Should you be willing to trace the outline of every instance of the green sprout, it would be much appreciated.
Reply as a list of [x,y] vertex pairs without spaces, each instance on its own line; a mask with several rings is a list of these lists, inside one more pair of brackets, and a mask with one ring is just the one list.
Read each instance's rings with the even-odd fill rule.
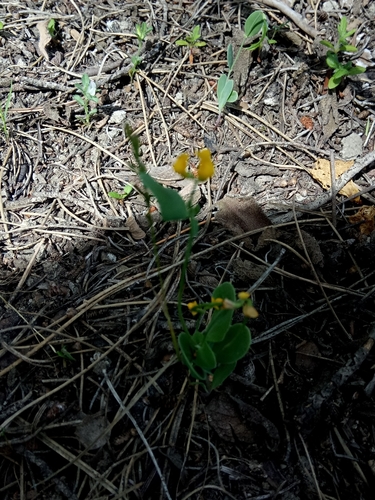
[[97,108],[90,109],[90,102],[98,103],[98,98],[95,96],[98,90],[94,81],[90,79],[88,75],[85,72],[82,76],[81,83],[79,84],[75,84],[76,88],[82,93],[82,96],[78,95],[74,95],[73,98],[78,104],[82,106],[85,114],[77,117],[86,124],[85,125],[89,124],[91,117],[97,113]]
[[123,190],[123,193],[119,193],[114,191],[110,191],[108,194],[108,196],[114,199],[121,200],[119,201],[123,200],[129,196],[133,189],[133,187],[129,185],[126,185]]
[[141,24],[136,24],[135,34],[137,38],[138,42],[138,50],[131,58],[132,67],[129,71],[129,75],[132,79],[136,72],[138,67],[142,60],[140,54],[144,42],[147,35],[151,32],[153,28],[143,21]]
[[230,77],[239,56],[244,46],[246,39],[254,37],[261,34],[260,39],[249,47],[246,49],[252,51],[262,47],[265,41],[271,44],[277,41],[267,38],[268,24],[265,14],[261,11],[255,11],[249,15],[245,23],[244,32],[244,38],[235,58],[234,56],[233,45],[229,43],[227,50],[227,63],[229,70],[228,75],[222,74],[219,79],[217,86],[217,92],[219,115],[220,116],[226,105],[229,103],[235,102],[238,98],[238,93],[233,89],[234,85],[234,81]]
[[335,45],[326,40],[322,40],[320,43],[329,49],[326,56],[326,63],[329,68],[333,69],[333,74],[329,80],[328,85],[328,89],[333,89],[340,85],[341,82],[346,76],[360,74],[366,71],[366,68],[358,66],[354,66],[351,61],[343,62],[341,53],[348,52],[357,52],[357,47],[347,43],[347,39],[355,33],[355,29],[347,31],[347,19],[344,15],[337,27],[338,35],[338,40]]
[[[214,167],[210,150],[204,149],[197,152],[198,162],[196,177],[189,169],[189,156],[186,152],[178,156],[173,165],[174,171],[193,183],[192,195],[186,203],[175,190],[163,186],[147,173],[147,169],[141,160],[140,143],[138,138],[127,125],[126,134],[131,144],[135,161],[131,166],[142,182],[144,189],[141,193],[144,197],[147,207],[151,208],[151,198],[156,197],[163,221],[181,221],[188,220],[190,231],[185,251],[177,297],[177,309],[181,332],[177,338],[168,310],[166,300],[167,293],[164,291],[161,305],[169,326],[172,342],[178,358],[188,369],[192,378],[206,389],[211,390],[222,384],[235,368],[238,361],[245,356],[251,346],[251,334],[246,324],[246,318],[256,318],[258,314],[253,305],[248,292],[240,292],[237,296],[232,283],[226,282],[216,287],[209,302],[188,302],[187,309],[197,319],[194,331],[190,332],[185,320],[182,300],[185,284],[185,279],[193,245],[198,232],[197,212],[199,208],[195,207],[192,200],[199,183],[207,180],[214,175]],[[234,311],[241,308],[244,316],[243,322],[232,324]],[[159,271],[160,264],[154,236],[153,237],[153,246]],[[210,320],[205,320],[204,315],[211,309],[213,313]],[[149,218],[150,228],[153,235],[152,219]],[[163,291],[164,287],[161,272],[159,274]]]
[[192,30],[190,34],[185,37],[187,38],[178,40],[175,42],[177,46],[185,46],[189,47],[189,61],[191,65],[193,62],[193,49],[201,47],[206,46],[206,42],[199,40],[201,36],[200,26],[196,25]]
[[47,25],[47,29],[49,34],[51,37],[51,38],[55,38],[57,34],[56,26],[56,22],[55,19],[51,18],[48,23]]
[[8,141],[9,137],[9,131],[7,125],[7,116],[12,96],[12,83],[11,83],[7,98],[4,106],[3,107],[0,103],[0,118],[3,131],[7,141]]
[[61,350],[57,351],[56,352],[57,355],[65,360],[74,361],[75,361],[75,359],[68,351],[66,347],[67,346],[62,345]]
[[153,28],[143,21],[141,24],[136,24],[136,31],[135,33],[138,40],[139,46],[139,48],[142,48],[144,40],[149,33],[152,32]]

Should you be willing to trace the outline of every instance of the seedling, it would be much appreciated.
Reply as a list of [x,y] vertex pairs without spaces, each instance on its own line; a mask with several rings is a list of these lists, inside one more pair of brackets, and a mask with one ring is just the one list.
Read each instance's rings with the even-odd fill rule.
[[152,27],[147,25],[147,23],[143,22],[140,24],[136,24],[136,33],[135,33],[138,40],[139,48],[139,49],[143,47],[143,43],[147,35],[151,32],[153,28]]
[[75,361],[75,359],[68,351],[66,347],[67,346],[62,345],[61,350],[57,351],[56,352],[57,355],[65,360],[74,361]]
[[337,27],[338,35],[338,40],[335,45],[326,40],[322,40],[320,43],[330,49],[327,53],[326,58],[326,63],[329,68],[333,69],[333,74],[328,83],[328,88],[333,89],[340,85],[341,82],[346,76],[360,74],[366,71],[366,68],[358,66],[354,66],[351,61],[344,63],[342,60],[342,53],[348,52],[352,53],[358,51],[357,47],[347,43],[347,39],[355,33],[355,29],[347,31],[347,19],[344,15]]
[[262,35],[258,41],[246,49],[251,50],[256,50],[257,48],[261,48],[265,41],[269,43],[276,43],[276,41],[268,39],[267,35],[268,29],[268,23],[265,14],[261,11],[255,11],[246,19],[244,30],[244,38],[235,58],[232,44],[229,44],[227,50],[227,62],[229,70],[228,75],[222,74],[219,79],[217,86],[217,93],[219,112],[219,116],[220,116],[227,103],[235,102],[238,98],[238,93],[233,89],[234,81],[230,79],[230,76],[247,39],[252,38],[260,34]]
[[97,108],[90,108],[90,102],[98,103],[98,98],[95,96],[98,91],[96,87],[96,83],[92,80],[91,81],[89,77],[86,73],[82,75],[81,84],[75,84],[76,88],[82,93],[82,96],[78,95],[74,95],[73,98],[76,102],[82,106],[85,114],[77,117],[87,125],[88,125],[92,116],[97,113]]
[[126,185],[123,190],[123,193],[119,193],[114,191],[110,191],[108,194],[109,197],[119,200],[123,200],[129,196],[133,189],[133,187],[129,185]]
[[153,28],[143,21],[141,24],[136,24],[136,29],[135,34],[137,38],[138,42],[138,50],[131,58],[132,67],[129,71],[129,75],[132,79],[136,72],[138,67],[142,60],[140,56],[140,53],[143,46],[143,43],[147,35],[151,32]]
[[11,83],[7,98],[4,107],[0,104],[0,118],[3,131],[7,141],[8,141],[9,137],[9,131],[7,127],[7,115],[11,100],[12,96],[12,83]]
[[48,23],[47,25],[47,29],[49,34],[51,37],[51,38],[55,38],[57,34],[56,26],[56,22],[55,19],[51,18]]
[[196,25],[192,30],[189,36],[188,34],[185,39],[180,39],[175,42],[177,46],[185,46],[189,47],[189,61],[191,65],[193,62],[193,52],[192,52],[194,48],[199,48],[205,46],[206,46],[206,42],[200,40],[201,36],[200,26]]

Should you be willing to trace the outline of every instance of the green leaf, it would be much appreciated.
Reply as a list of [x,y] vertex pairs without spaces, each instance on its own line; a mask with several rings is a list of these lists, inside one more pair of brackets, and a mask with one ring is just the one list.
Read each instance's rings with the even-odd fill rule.
[[[214,310],[210,323],[205,330],[206,340],[209,342],[221,342],[224,338],[231,324],[234,311],[233,309]],[[227,299],[232,302],[236,301],[235,290],[232,284],[228,282],[224,282],[215,289],[213,293],[213,298]]]
[[212,382],[210,386],[211,389],[214,389],[222,384],[227,377],[233,372],[236,366],[236,362],[232,362],[234,363],[222,364],[214,371],[213,379]]
[[195,367],[195,357],[196,353],[195,344],[192,338],[192,336],[185,332],[182,332],[178,338],[178,342],[181,352],[181,356],[184,363],[188,368],[192,376],[193,377],[199,380],[205,380],[207,375],[206,372],[198,367]]
[[162,217],[164,221],[171,221],[184,220],[188,218],[189,214],[185,203],[177,192],[169,188],[166,188],[154,180],[150,175],[145,172],[140,172],[139,175],[146,189],[150,190],[157,199],[159,204]]
[[340,21],[340,22],[337,27],[338,32],[340,39],[344,39],[345,41],[346,36],[347,22],[347,18],[344,16],[343,16]]
[[334,51],[335,49],[334,45],[330,42],[326,40],[322,40],[321,39],[320,44],[329,48]]
[[206,46],[207,45],[206,42],[202,41],[198,41],[194,43],[195,47],[199,48],[200,47]]
[[82,76],[81,83],[82,81],[83,92],[86,92],[89,86],[90,82],[90,80],[88,74],[84,73]]
[[117,192],[111,191],[107,193],[110,198],[121,200],[124,198],[124,195]]
[[366,68],[359,66],[353,66],[353,67],[348,70],[347,69],[348,75],[354,75],[364,73],[366,70]]
[[201,35],[200,34],[200,27],[201,26],[197,25],[193,28],[191,35],[191,38],[193,42],[194,42],[199,39]]
[[213,345],[213,350],[216,356],[217,363],[232,363],[237,361],[246,355],[251,345],[251,336],[249,328],[245,325],[241,323],[233,325],[229,328],[223,341]]
[[354,46],[349,44],[345,44],[341,46],[341,51],[346,52],[357,52],[358,48]]
[[350,70],[344,67],[342,67],[335,71],[333,76],[334,80],[338,80],[341,81],[341,79],[348,75]]
[[340,68],[340,62],[339,62],[337,54],[330,52],[327,53],[326,61],[327,65],[331,68]]
[[329,80],[328,85],[328,89],[333,89],[335,88],[340,84],[341,80],[340,78],[337,82],[333,75]]
[[57,355],[62,358],[65,359],[72,361],[75,361],[75,359],[68,351],[66,347],[66,346],[63,345],[60,351],[56,351]]
[[202,343],[196,346],[196,351],[195,364],[201,368],[206,371],[210,371],[216,368],[217,364],[215,355],[213,351],[206,341],[203,341]]
[[212,294],[213,298],[220,298],[227,299],[233,301],[237,300],[236,299],[236,295],[234,286],[229,282],[223,282],[223,283],[216,287]]
[[84,107],[85,104],[81,96],[77,95],[74,95],[73,98],[75,101],[83,107]]
[[185,40],[178,40],[174,43],[178,46],[187,46],[189,45],[187,41]]
[[222,74],[219,79],[217,87],[217,92],[219,109],[220,113],[224,108],[232,92],[234,84],[233,80],[231,80],[224,74]]
[[233,90],[231,94],[227,100],[228,103],[232,103],[237,101],[238,99],[238,95],[237,91]]
[[262,11],[254,11],[246,20],[244,30],[245,35],[247,38],[256,36],[261,30],[263,26],[264,23],[267,23],[266,18],[266,17]]
[[0,21],[0,30],[4,28],[4,23]]
[[233,46],[231,43],[228,45],[227,52],[227,62],[229,69],[232,69],[233,67],[234,61]]
[[248,47],[246,47],[246,50],[253,51],[257,49],[261,46],[261,42],[259,41],[253,44]]
[[218,311],[214,311],[209,324],[205,332],[206,336],[208,342],[220,342],[224,339],[227,332],[232,322],[233,310],[220,310]]

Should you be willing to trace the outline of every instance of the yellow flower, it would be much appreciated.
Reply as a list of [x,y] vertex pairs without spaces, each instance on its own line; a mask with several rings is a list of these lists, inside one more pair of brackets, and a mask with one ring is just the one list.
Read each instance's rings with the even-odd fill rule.
[[259,315],[258,311],[257,311],[253,305],[246,303],[243,307],[243,313],[246,317],[254,319],[258,317]]
[[198,172],[198,178],[200,181],[204,181],[210,178],[214,175],[214,165],[211,159],[211,153],[209,149],[204,149],[196,153],[199,159]]
[[192,301],[194,302],[189,302],[187,305],[188,308],[193,316],[197,315],[198,313],[194,310],[197,305],[198,307],[198,305],[197,301]]
[[221,298],[216,298],[212,297],[211,299],[211,303],[215,304],[214,309],[219,310],[223,303],[223,299]]
[[250,296],[251,295],[247,292],[239,292],[238,294],[238,298],[241,300],[247,300]]
[[186,153],[182,153],[182,154],[178,156],[173,165],[175,172],[183,176],[185,178],[188,174],[186,171],[188,163],[189,155]]

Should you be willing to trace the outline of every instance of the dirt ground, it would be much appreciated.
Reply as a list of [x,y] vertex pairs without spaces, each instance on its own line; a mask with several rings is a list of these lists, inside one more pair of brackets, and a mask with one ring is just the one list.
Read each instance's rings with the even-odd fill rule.
[[[375,22],[375,4],[372,0],[294,1],[145,0],[138,2],[70,0],[0,2],[0,103],[3,114],[9,97],[9,108],[1,127],[0,268],[0,498],[5,500],[226,499],[338,500],[375,498],[375,354],[372,348],[375,340],[375,204],[371,193],[375,186]],[[176,360],[161,303],[163,295],[153,252],[145,202],[137,191],[139,180],[131,168],[132,150],[123,130],[126,123],[139,135],[145,165],[157,181],[184,193],[191,182],[176,175],[171,166],[177,155],[186,151],[193,158],[199,148],[210,148],[216,168],[214,178],[198,187],[200,231],[188,267],[184,301],[207,300],[220,281],[231,281],[238,291],[249,289],[277,261],[270,274],[256,285],[252,297],[260,317],[249,321],[253,339],[251,349],[224,385],[209,393],[193,384],[185,367]],[[175,330],[180,331],[176,303],[188,225],[163,223],[156,204],[152,213],[167,303]],[[266,12],[276,44],[265,44],[261,51],[241,51],[232,76],[240,98],[219,114],[216,89],[220,74],[227,73],[226,50],[230,42],[237,52],[245,19],[253,10]],[[337,89],[327,90],[328,71],[322,39],[337,41],[337,24],[344,14],[355,33],[350,40],[360,50],[344,57],[366,68],[365,73],[346,78]],[[84,73],[97,85],[96,112],[86,126],[79,118],[83,111],[73,97]],[[199,24],[206,46],[190,49],[175,44]],[[143,22],[152,28],[139,52],[135,26]],[[136,188],[122,201],[108,196],[111,191],[122,192],[128,183]],[[54,18],[56,34],[48,37],[47,23]],[[131,57],[138,54],[141,62],[133,73]],[[186,309],[186,322],[195,325]]]

